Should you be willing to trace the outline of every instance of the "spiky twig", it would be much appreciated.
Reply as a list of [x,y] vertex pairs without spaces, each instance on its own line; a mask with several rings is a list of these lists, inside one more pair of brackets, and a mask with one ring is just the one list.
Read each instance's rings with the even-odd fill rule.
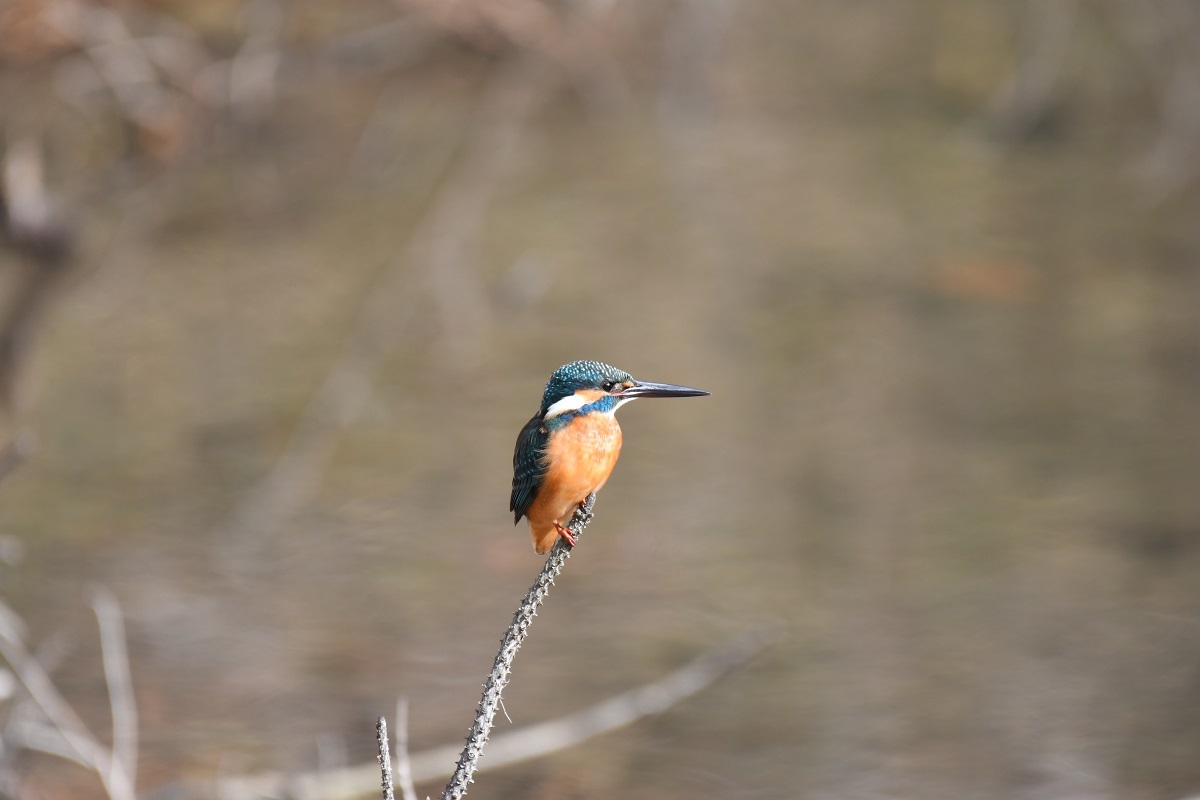
[[[513,661],[528,632],[538,608],[545,599],[554,580],[561,571],[573,550],[560,539],[553,548],[536,580],[522,601],[502,640],[491,671],[486,681],[475,719],[453,775],[442,795],[443,800],[461,800],[471,782],[491,730],[495,715],[500,705],[502,692],[509,680]],[[591,520],[595,497],[592,493],[574,514],[567,527],[577,540],[585,527]]]
[[387,726],[385,717],[381,716],[377,719],[376,732],[378,759],[381,769],[382,800],[394,800],[394,790],[392,776],[392,762],[389,749]]

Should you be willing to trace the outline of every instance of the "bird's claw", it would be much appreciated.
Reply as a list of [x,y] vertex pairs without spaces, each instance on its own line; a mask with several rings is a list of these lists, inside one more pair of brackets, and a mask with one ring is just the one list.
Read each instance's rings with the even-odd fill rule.
[[557,532],[567,544],[569,547],[573,548],[576,544],[576,539],[569,529],[568,529],[556,521],[554,525]]

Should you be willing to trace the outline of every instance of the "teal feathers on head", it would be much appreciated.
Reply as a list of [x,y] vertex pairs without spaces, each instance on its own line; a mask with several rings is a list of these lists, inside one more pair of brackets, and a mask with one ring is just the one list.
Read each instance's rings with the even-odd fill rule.
[[634,380],[630,374],[613,366],[597,361],[582,360],[569,363],[560,367],[553,372],[546,386],[542,401],[541,410],[543,414],[557,402],[581,389],[602,389],[606,383],[617,384]]

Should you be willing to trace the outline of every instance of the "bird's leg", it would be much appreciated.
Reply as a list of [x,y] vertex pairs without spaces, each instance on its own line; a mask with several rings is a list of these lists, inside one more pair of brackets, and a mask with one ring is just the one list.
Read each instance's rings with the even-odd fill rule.
[[576,545],[576,540],[574,535],[565,527],[556,520],[553,523],[558,534],[565,540],[568,545],[572,548]]

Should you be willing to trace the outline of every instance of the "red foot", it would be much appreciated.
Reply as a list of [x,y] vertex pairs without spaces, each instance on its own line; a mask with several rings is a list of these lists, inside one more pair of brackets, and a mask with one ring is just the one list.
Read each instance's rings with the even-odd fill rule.
[[555,520],[554,526],[559,535],[565,540],[569,547],[573,548],[576,544],[576,538],[568,529],[556,521]]

